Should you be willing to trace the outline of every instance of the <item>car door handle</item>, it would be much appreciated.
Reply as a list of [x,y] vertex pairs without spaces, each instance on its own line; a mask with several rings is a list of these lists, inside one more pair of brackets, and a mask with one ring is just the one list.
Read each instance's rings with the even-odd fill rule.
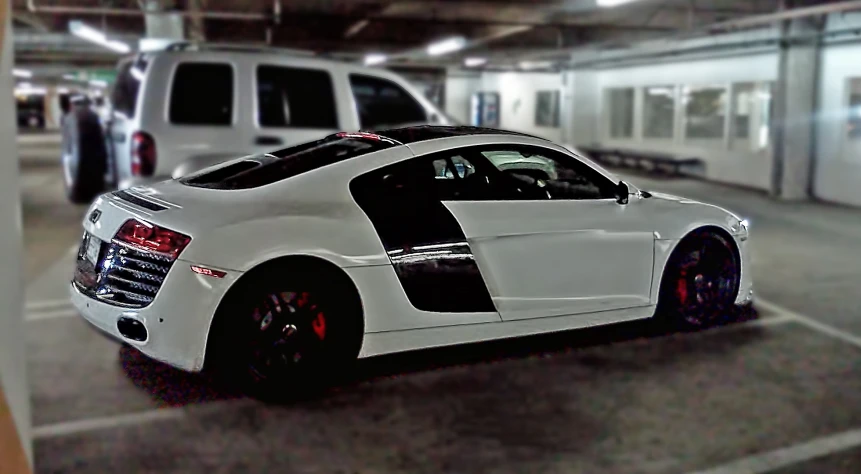
[[273,146],[282,145],[283,141],[280,137],[274,136],[257,136],[254,143],[255,145],[264,146]]

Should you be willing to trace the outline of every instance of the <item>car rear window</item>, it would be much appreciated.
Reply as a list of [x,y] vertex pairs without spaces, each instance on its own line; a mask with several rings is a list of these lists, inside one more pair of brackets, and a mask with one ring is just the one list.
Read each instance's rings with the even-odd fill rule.
[[350,74],[350,83],[359,116],[361,128],[367,130],[377,129],[399,125],[428,122],[428,118],[424,107],[408,92],[394,82],[381,78],[356,74]]
[[323,139],[288,148],[269,154],[236,162],[210,171],[206,171],[181,179],[180,182],[189,186],[214,189],[234,190],[255,188],[276,182],[336,163],[370,153],[401,145],[393,140],[369,133],[345,133],[333,134]]
[[137,74],[142,74],[146,66],[146,61],[128,61],[120,64],[114,87],[111,94],[111,101],[114,111],[124,114],[127,118],[131,118],[135,117],[141,80],[132,73],[132,68],[138,68]]
[[328,72],[321,70],[272,66],[259,66],[257,72],[258,120],[262,127],[284,127],[307,128],[338,129],[338,124],[332,79]]
[[169,112],[170,123],[181,125],[222,126],[228,126],[232,124],[234,89],[234,71],[231,65],[224,63],[211,63],[187,62],[179,65],[176,70],[172,85]]

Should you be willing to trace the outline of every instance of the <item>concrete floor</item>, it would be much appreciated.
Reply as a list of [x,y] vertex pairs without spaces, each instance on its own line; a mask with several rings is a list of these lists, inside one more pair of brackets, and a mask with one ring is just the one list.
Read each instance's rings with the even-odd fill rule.
[[[837,451],[826,437],[861,429],[861,338],[861,313],[855,288],[861,280],[861,215],[859,211],[821,205],[776,203],[758,193],[694,181],[632,178],[641,187],[686,195],[724,205],[752,220],[753,272],[759,296],[771,303],[760,306],[760,320],[697,333],[663,335],[647,322],[583,331],[375,358],[361,363],[355,380],[313,399],[280,406],[243,398],[203,377],[176,371],[97,335],[78,319],[63,301],[84,208],[64,204],[58,168],[34,165],[23,168],[24,223],[27,242],[28,358],[32,389],[37,473],[145,472],[164,473],[277,472],[434,472],[687,473],[724,466],[735,461],[760,469],[706,472],[861,473],[861,441]],[[800,448],[813,440],[825,447],[818,457]],[[799,457],[762,456],[786,448]]]

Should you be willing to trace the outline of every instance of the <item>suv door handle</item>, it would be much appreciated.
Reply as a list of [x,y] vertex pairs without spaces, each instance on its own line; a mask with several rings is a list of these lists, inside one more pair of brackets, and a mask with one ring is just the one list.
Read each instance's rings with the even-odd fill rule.
[[280,137],[274,136],[257,136],[253,144],[261,146],[273,146],[282,145],[283,141]]

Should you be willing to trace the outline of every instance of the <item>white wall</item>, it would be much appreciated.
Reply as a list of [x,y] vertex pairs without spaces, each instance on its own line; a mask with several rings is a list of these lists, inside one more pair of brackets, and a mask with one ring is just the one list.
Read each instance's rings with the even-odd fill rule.
[[[607,133],[608,117],[604,110],[604,91],[609,88],[655,86],[667,85],[672,86],[723,85],[728,86],[732,83],[758,81],[776,81],[778,71],[778,58],[776,53],[697,60],[609,69],[575,71],[574,129],[575,144],[587,145],[599,143],[604,146],[659,151],[702,159],[706,165],[706,178],[763,189],[769,189],[771,164],[771,152],[768,148],[760,151],[731,150],[727,140],[718,140],[707,145],[692,144],[681,139],[678,132],[672,140],[643,139],[640,132],[642,128],[642,89],[637,90],[634,114],[634,137],[630,139],[610,139]],[[682,107],[681,100],[677,95],[677,110]],[[676,118],[676,128],[680,128],[678,112]]]
[[9,158],[17,156],[16,132],[17,124],[13,94],[12,53],[11,15],[0,14],[0,18],[5,17],[7,21],[4,29],[6,38],[0,38],[1,49],[0,54],[0,148],[4,153],[4,159],[0,160],[0,222],[4,223],[0,229],[0,324],[0,382],[19,432],[20,439],[31,461],[29,394],[25,369],[24,336],[21,307],[22,282],[21,273],[22,232],[18,160]]
[[[848,84],[850,78],[861,78],[861,44],[829,45],[824,47],[821,54],[816,137],[816,157],[813,188],[814,195],[821,199],[850,205],[861,206],[861,194],[858,190],[861,186],[861,141],[849,139],[847,135],[847,124],[849,97]],[[843,28],[850,23],[857,25],[861,22],[858,15],[848,16],[832,19],[829,29]]]
[[540,127],[535,125],[536,97],[538,91],[549,90],[560,90],[560,102],[565,103],[561,73],[487,72],[477,76],[465,76],[450,72],[446,82],[446,112],[456,118],[464,117],[463,123],[469,123],[470,98],[474,92],[498,92],[500,96],[500,128],[539,136],[559,142],[562,137],[561,127]]

